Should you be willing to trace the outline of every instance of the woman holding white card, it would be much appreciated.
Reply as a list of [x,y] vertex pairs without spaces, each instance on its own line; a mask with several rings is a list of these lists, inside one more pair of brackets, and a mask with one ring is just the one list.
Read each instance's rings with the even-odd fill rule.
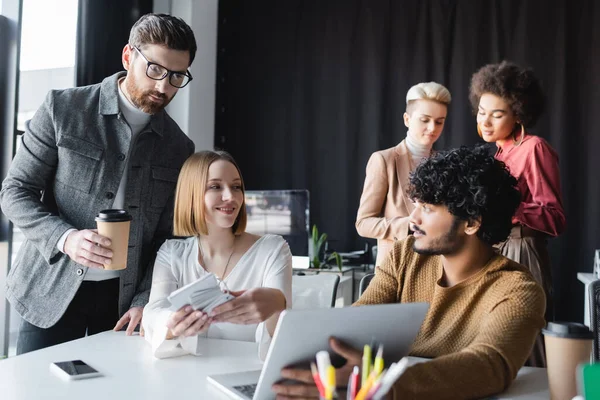
[[[288,245],[282,237],[275,235],[256,236],[245,232],[246,216],[243,181],[238,166],[230,155],[224,152],[204,151],[193,155],[185,162],[180,173],[176,191],[174,217],[174,235],[189,238],[169,240],[164,243],[157,254],[149,303],[144,310],[143,324],[147,340],[152,344],[154,356],[161,358],[188,353],[197,353],[197,337],[204,337],[258,342],[261,359],[265,358],[280,312],[291,307],[292,258]],[[173,291],[204,277],[208,274],[215,274],[223,289],[228,290],[236,298],[215,308],[208,314],[200,310],[194,311],[189,304],[174,312],[168,309],[172,306],[167,298]]]

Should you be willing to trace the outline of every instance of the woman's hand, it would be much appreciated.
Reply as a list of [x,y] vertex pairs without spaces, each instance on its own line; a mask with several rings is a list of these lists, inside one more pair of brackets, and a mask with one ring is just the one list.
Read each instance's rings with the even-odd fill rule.
[[213,309],[210,316],[214,322],[228,322],[236,324],[255,324],[263,322],[274,314],[284,310],[286,306],[286,298],[280,290],[271,288],[252,288],[254,289],[236,292],[229,292],[236,297],[236,298]]
[[207,330],[212,322],[208,315],[200,311],[194,311],[191,306],[186,305],[171,315],[167,321],[167,326],[169,330],[167,334],[167,339],[170,339],[174,337],[181,336],[187,337],[196,335]]

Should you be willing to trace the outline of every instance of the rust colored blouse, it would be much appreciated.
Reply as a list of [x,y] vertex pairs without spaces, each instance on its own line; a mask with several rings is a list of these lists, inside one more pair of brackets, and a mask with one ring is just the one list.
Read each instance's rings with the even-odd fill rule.
[[518,188],[521,194],[521,202],[513,218],[513,224],[521,224],[552,236],[558,236],[564,231],[566,223],[561,196],[560,180],[557,154],[545,140],[537,136],[526,134],[520,146],[515,146],[514,141],[510,140],[497,150],[495,158],[506,163],[512,175],[518,179]]

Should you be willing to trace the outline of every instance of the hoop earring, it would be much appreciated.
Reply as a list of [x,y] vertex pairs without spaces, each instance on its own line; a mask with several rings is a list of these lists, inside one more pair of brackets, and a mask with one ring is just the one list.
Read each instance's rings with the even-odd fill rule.
[[482,134],[481,130],[479,126],[479,124],[477,124],[477,132],[480,138],[482,138]]
[[525,129],[523,124],[522,123],[520,124],[521,128],[521,132],[520,137],[518,141],[517,140],[514,133],[513,134],[513,140],[515,143],[515,147],[517,147],[521,145],[524,139],[525,133]]

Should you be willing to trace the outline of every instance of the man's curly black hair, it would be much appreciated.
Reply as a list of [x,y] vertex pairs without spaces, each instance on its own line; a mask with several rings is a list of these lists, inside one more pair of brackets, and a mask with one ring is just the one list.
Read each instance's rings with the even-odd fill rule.
[[544,110],[545,100],[540,83],[531,69],[521,67],[511,62],[504,61],[498,64],[489,64],[479,69],[472,77],[471,81],[469,98],[474,113],[477,114],[480,99],[483,94],[488,93],[501,97],[508,103],[519,122],[527,128],[533,127]]
[[481,225],[476,235],[491,246],[506,239],[512,227],[512,218],[520,202],[520,195],[517,188],[517,181],[509,172],[504,163],[491,156],[485,147],[468,148],[463,146],[457,149],[439,152],[422,162],[410,176],[409,195],[415,200],[429,204],[446,206],[451,214],[463,221],[474,221],[481,218]]

